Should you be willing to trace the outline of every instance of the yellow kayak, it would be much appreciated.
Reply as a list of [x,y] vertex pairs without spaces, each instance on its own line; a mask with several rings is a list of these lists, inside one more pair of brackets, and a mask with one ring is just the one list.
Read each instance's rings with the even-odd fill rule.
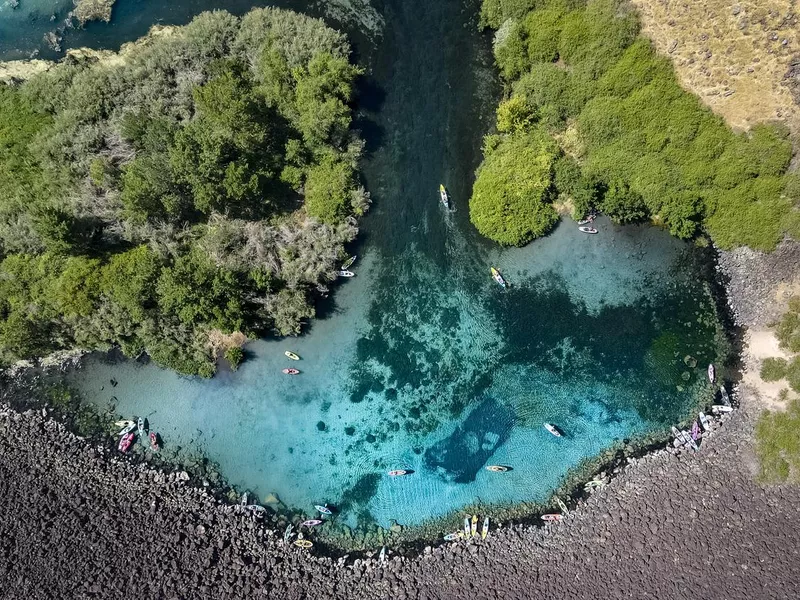
[[478,519],[477,515],[473,515],[471,521],[471,534],[473,537],[477,535],[477,525]]
[[299,539],[294,541],[295,545],[301,548],[308,549],[312,547],[313,545],[311,541],[304,539]]
[[290,351],[285,351],[285,356],[293,360],[300,360],[300,357],[296,354]]
[[489,518],[490,517],[486,516],[483,522],[483,525],[481,535],[482,539],[486,539],[487,535],[488,535],[489,525]]

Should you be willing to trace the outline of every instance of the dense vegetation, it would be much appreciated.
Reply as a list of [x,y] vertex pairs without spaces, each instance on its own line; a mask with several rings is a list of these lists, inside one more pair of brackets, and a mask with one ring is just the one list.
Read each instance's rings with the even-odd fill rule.
[[762,363],[760,372],[761,378],[767,381],[778,381],[785,378],[792,389],[800,394],[800,296],[793,296],[788,303],[788,310],[777,323],[772,325],[779,343],[779,347],[789,353],[796,355],[788,360],[783,358],[767,358]]
[[[572,207],[573,216],[580,217],[595,207],[619,223],[650,219],[664,224],[674,235],[689,239],[705,229],[720,247],[743,245],[770,250],[787,233],[800,238],[800,186],[796,177],[785,174],[793,152],[787,130],[777,125],[757,125],[747,134],[734,134],[724,122],[678,85],[670,61],[657,56],[647,40],[639,36],[636,16],[622,0],[483,0],[480,24],[497,29],[494,49],[496,61],[506,86],[507,96],[497,111],[498,136],[491,136],[470,205],[472,220],[482,233],[503,244],[522,244],[548,230],[555,221],[545,204],[556,199]],[[539,185],[509,209],[509,161],[491,157],[512,155],[520,146],[521,135],[532,141],[527,153],[536,153],[536,165],[551,164],[546,192],[541,194]],[[559,144],[555,160],[552,147],[540,141],[545,133]],[[486,214],[503,213],[503,219],[486,219]]]
[[344,37],[318,21],[283,10],[254,10],[240,19],[222,11],[202,14],[185,27],[162,31],[116,55],[73,57],[17,86],[0,86],[0,348],[0,361],[7,362],[70,347],[103,348],[116,343],[131,357],[146,352],[158,362],[186,373],[213,374],[216,355],[224,352],[234,364],[243,357],[232,340],[273,330],[281,334],[297,333],[303,320],[314,316],[311,294],[332,280],[345,243],[356,236],[355,219],[367,209],[369,197],[358,185],[357,162],[363,144],[349,131],[354,80],[360,71],[349,63],[349,47]]
[[[764,411],[756,425],[756,444],[761,466],[761,478],[768,482],[800,482],[800,399],[795,398],[789,402],[786,411]],[[773,325],[780,348],[795,356],[788,358],[768,358],[762,362],[760,376],[766,381],[779,381],[785,379],[791,389],[800,394],[800,295],[790,298],[788,310],[780,320]],[[789,396],[789,389],[784,388],[780,393],[779,400],[786,401]]]

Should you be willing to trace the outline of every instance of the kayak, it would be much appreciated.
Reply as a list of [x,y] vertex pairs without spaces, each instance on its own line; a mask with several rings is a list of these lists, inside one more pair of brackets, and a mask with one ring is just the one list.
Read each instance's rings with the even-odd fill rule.
[[510,470],[510,468],[506,466],[500,465],[489,465],[491,466],[486,466],[485,469],[492,472],[506,472]]
[[284,533],[284,537],[283,538],[285,542],[288,542],[291,538],[292,537],[293,525],[289,524],[286,529]]
[[712,405],[712,411],[714,414],[727,413],[732,412],[733,408],[731,406],[719,405]]
[[471,529],[470,525],[470,521],[468,517],[464,517],[464,536],[468,538],[470,535]]
[[396,469],[398,470],[394,470],[388,471],[388,475],[394,477],[408,475],[413,473],[413,471],[412,470],[400,469]]
[[127,428],[131,426],[131,425],[135,425],[135,422],[131,420],[127,420],[123,419],[115,422],[114,425],[120,427]]
[[471,521],[471,534],[473,537],[477,535],[477,527],[478,519],[477,515],[473,515]]
[[507,287],[507,283],[503,277],[497,269],[491,266],[491,274],[493,278],[501,287],[505,288]]
[[383,546],[379,554],[379,555],[378,559],[380,563],[384,563],[385,562],[386,548],[387,547]]
[[119,443],[118,448],[123,453],[127,452],[133,442],[135,435],[131,432],[130,432],[123,435]]
[[300,524],[300,527],[313,527],[319,525],[323,523],[323,521],[318,519],[310,519],[305,521]]
[[304,549],[308,549],[312,547],[313,545],[314,544],[310,541],[305,539],[298,539],[294,541],[294,544],[299,547]]
[[450,205],[449,196],[444,185],[440,183],[439,190],[440,196],[440,200],[444,207],[449,209]]
[[565,514],[565,515],[569,513],[568,507],[564,504],[562,500],[556,496],[555,499],[556,502],[563,514]]
[[130,421],[129,425],[125,426],[118,434],[118,435],[123,436],[131,432],[136,429],[136,423]]
[[713,364],[709,364],[707,374],[708,372],[708,377],[710,382],[713,384],[715,380],[715,368]]
[[319,511],[321,513],[327,515],[332,515],[333,513],[332,512],[327,506],[315,505],[315,509]]
[[597,234],[598,230],[592,227],[586,226],[580,226],[582,227],[578,227],[578,230],[584,233],[591,234]]
[[454,541],[458,539],[462,536],[462,532],[455,532],[453,533],[447,534],[444,536],[444,540],[447,541]]
[[584,490],[588,491],[594,488],[601,488],[606,486],[607,484],[605,480],[599,479],[601,480],[592,480],[588,482],[584,485]]
[[543,425],[546,430],[550,433],[556,437],[562,437],[562,433],[553,425],[549,423],[544,423]]
[[140,436],[143,436],[145,432],[145,421],[143,417],[138,417],[137,422],[137,426],[138,432]]
[[295,361],[300,360],[300,357],[296,354],[290,351],[285,351],[285,356]]
[[699,423],[695,420],[692,425],[691,434],[692,440],[696,442],[699,439],[700,435],[700,427]]
[[336,272],[339,277],[353,278],[355,274],[352,272],[348,270],[340,270]]
[[487,515],[484,519],[483,524],[481,535],[481,538],[484,539],[487,537],[489,528],[489,518]]
[[354,255],[342,264],[341,269],[341,270],[345,271],[351,267],[357,259],[357,255]]
[[541,516],[542,521],[561,521],[563,517],[559,514],[546,514]]
[[720,386],[720,388],[722,404],[726,406],[730,406],[730,398],[728,393],[725,387],[724,386]]
[[282,373],[289,375],[296,375],[300,373],[300,371],[296,369],[292,368],[287,368],[282,370]]
[[149,435],[150,444],[153,451],[159,451],[160,449],[160,445],[158,441],[158,434],[152,431]]
[[704,431],[709,431],[710,429],[710,421],[704,412],[700,412],[699,417],[700,423]]

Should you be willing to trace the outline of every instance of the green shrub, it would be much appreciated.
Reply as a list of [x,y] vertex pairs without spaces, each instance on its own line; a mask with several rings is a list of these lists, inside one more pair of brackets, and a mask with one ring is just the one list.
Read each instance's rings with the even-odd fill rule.
[[552,173],[553,164],[557,156],[557,147],[543,131],[537,129],[530,132],[513,134],[502,138],[497,147],[487,154],[484,162],[479,169],[470,202],[470,220],[482,234],[504,245],[521,245],[547,233],[557,221],[557,215],[550,204]]
[[229,364],[232,370],[236,371],[244,358],[244,350],[240,347],[236,346],[227,349],[224,354],[226,360]]
[[800,356],[797,356],[789,363],[786,369],[786,377],[789,384],[792,389],[800,394]]
[[795,353],[800,352],[800,297],[795,296],[789,300],[789,309],[775,326],[776,336],[782,349]]
[[760,463],[760,479],[767,483],[796,482],[800,481],[800,428],[800,400],[794,399],[789,404],[785,412],[764,411],[756,424],[755,432],[756,444],[756,450]]
[[786,377],[788,364],[786,360],[782,358],[767,358],[762,361],[760,372],[760,376],[763,380],[768,382],[777,381]]

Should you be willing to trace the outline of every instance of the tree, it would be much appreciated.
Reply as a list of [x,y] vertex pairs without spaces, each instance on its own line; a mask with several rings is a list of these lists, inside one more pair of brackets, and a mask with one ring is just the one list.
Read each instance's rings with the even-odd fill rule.
[[470,203],[470,219],[481,233],[504,245],[521,245],[547,233],[557,221],[557,214],[549,203],[550,199],[553,163],[557,156],[557,146],[541,129],[504,137],[497,147],[488,154],[478,171]]

